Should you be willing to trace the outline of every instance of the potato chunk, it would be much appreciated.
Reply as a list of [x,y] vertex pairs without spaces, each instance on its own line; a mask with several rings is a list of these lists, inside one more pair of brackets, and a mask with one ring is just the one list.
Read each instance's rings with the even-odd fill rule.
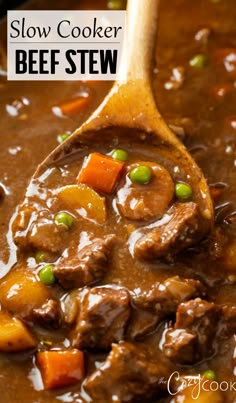
[[102,224],[106,221],[106,210],[105,201],[104,197],[102,197],[94,190],[88,186],[83,184],[79,184],[77,185],[70,185],[63,187],[58,191],[57,195],[60,200],[64,202],[67,207],[77,211],[78,214],[85,218],[91,219],[96,221],[97,223]]
[[38,344],[36,340],[29,331],[19,319],[13,317],[2,311],[0,313],[0,352],[16,352],[32,348]]
[[7,311],[11,313],[16,314],[16,313],[22,317],[26,317],[30,313],[32,309],[40,307],[51,295],[50,291],[45,285],[38,281],[33,274],[22,268],[23,269],[16,270],[11,271],[2,282],[0,285],[0,300],[2,308]]

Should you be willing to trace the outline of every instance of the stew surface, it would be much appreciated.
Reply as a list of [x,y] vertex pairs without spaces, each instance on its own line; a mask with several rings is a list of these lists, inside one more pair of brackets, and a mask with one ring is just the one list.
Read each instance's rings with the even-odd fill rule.
[[[185,0],[171,0],[160,4],[160,24],[152,82],[157,104],[168,124],[181,139],[202,169],[207,179],[215,208],[215,224],[211,233],[207,235],[188,173],[182,173],[162,153],[154,136],[147,141],[144,133],[110,128],[80,139],[68,157],[62,158],[42,171],[37,179],[29,181],[37,166],[59,142],[64,141],[96,108],[110,88],[111,83],[97,82],[7,82],[5,75],[4,39],[6,34],[5,21],[0,24],[2,52],[0,46],[0,105],[2,136],[0,179],[1,214],[0,251],[0,393],[3,402],[114,402],[234,402],[236,398],[235,370],[236,298],[236,193],[235,189],[236,71],[236,8],[233,0],[201,0],[196,3]],[[84,0],[79,2],[59,0],[49,6],[56,9],[106,9],[116,2]],[[32,8],[45,9],[49,7],[46,1],[34,1]]]

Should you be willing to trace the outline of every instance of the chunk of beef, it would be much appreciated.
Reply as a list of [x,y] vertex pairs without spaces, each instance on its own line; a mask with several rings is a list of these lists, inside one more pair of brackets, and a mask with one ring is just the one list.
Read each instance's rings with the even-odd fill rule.
[[128,291],[122,288],[113,286],[104,286],[102,287],[96,287],[90,290],[86,290],[82,293],[79,313],[75,329],[72,335],[72,342],[74,347],[81,348],[92,348],[109,349],[112,343],[123,339],[126,326],[130,313],[130,307],[129,305],[130,299]]
[[158,325],[160,321],[160,315],[158,315],[154,312],[148,310],[136,308],[134,304],[133,303],[131,314],[127,331],[127,337],[132,340],[140,339],[141,338],[154,331]]
[[112,247],[114,245],[115,237],[114,235],[109,235],[100,239],[96,239],[90,244],[78,252],[73,249],[72,256],[63,257],[60,261],[54,268],[54,274],[61,285],[67,289],[72,288],[81,287],[100,280],[107,272],[109,264],[109,258]]
[[182,278],[176,275],[172,277],[168,278],[162,283],[159,282],[154,284],[148,291],[138,294],[134,297],[134,301],[137,306],[153,310],[157,313],[161,312],[165,314],[175,313],[177,307],[180,303],[196,297],[205,295],[205,288],[199,280]]
[[164,351],[165,355],[172,360],[176,361],[181,364],[191,364],[199,358],[196,357],[197,353],[198,345],[198,341],[197,334],[193,332],[183,329],[176,329],[167,332],[165,340]]
[[163,364],[159,358],[154,359],[142,348],[126,342],[121,342],[118,344],[113,344],[112,349],[106,360],[92,375],[88,377],[84,384],[84,389],[92,400],[97,403],[112,402],[125,402],[146,401],[153,396],[161,393],[161,390],[164,386],[160,381],[162,377],[169,378],[167,366]]
[[132,312],[131,321],[129,325],[128,332],[129,336],[133,338],[138,338],[154,330],[157,325],[165,318],[170,315],[175,314],[177,307],[180,303],[196,297],[205,295],[205,289],[200,281],[193,279],[185,279],[178,276],[174,276],[167,279],[162,283],[156,283],[147,291],[133,296],[134,308]]
[[216,227],[212,232],[210,237],[207,240],[207,249],[209,254],[211,258],[212,259],[216,260],[224,257],[225,252],[227,248],[227,238],[220,227]]
[[236,306],[234,305],[224,305],[226,306],[222,306],[222,314],[220,328],[218,334],[222,337],[226,336],[227,337],[236,334]]
[[221,311],[220,307],[212,303],[197,298],[197,299],[186,302],[179,305],[176,316],[176,322],[173,328],[170,328],[165,335],[165,341],[163,347],[165,355],[172,360],[174,360],[182,364],[189,364],[195,362],[212,355],[214,351],[214,338],[217,331],[218,323],[220,317]]
[[60,327],[62,317],[60,307],[57,301],[51,299],[46,302],[40,308],[34,309],[32,311],[31,316],[31,320],[39,325],[43,327],[53,328],[55,329]]
[[56,225],[49,211],[39,206],[34,206],[26,204],[21,206],[20,207],[17,215],[12,225],[12,229],[15,243],[20,247],[25,249],[32,247],[38,250],[44,250],[53,253],[57,253],[62,251],[69,233],[62,228]]
[[66,243],[66,238],[68,237],[68,233],[63,230],[52,221],[54,220],[42,219],[32,224],[28,232],[27,236],[27,240],[30,246],[33,246],[35,249],[48,251],[53,253],[57,253],[62,251],[64,246]]
[[176,204],[169,210],[170,220],[166,223],[154,228],[140,238],[136,243],[134,249],[134,253],[137,258],[142,259],[151,260],[164,257],[175,254],[197,241],[202,235],[201,220],[200,218],[197,204],[193,202],[184,203]]

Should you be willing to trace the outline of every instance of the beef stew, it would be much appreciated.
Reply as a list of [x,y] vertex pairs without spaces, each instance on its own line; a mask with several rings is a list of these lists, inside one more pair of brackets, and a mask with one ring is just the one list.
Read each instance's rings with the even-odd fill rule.
[[[236,53],[235,28],[236,8],[233,0],[189,2],[185,0],[171,0],[160,4],[160,26],[153,77],[154,91],[159,108],[170,126],[187,146],[207,178],[215,208],[215,224],[211,233],[207,235],[198,210],[198,201],[191,187],[191,180],[160,152],[160,146],[154,138],[147,143],[142,132],[128,133],[121,128],[111,137],[109,128],[100,133],[91,133],[90,140],[81,138],[68,158],[62,158],[46,169],[37,180],[29,181],[38,163],[61,141],[86,119],[108,91],[110,84],[100,82],[60,83],[7,82],[4,75],[0,75],[0,102],[2,134],[1,162],[1,230],[0,331],[1,371],[0,384],[1,398],[5,403],[26,402],[140,402],[193,402],[194,386],[205,383],[207,391],[201,387],[197,401],[235,402],[235,304],[236,258],[235,215],[236,206],[235,187],[235,57]],[[112,2],[77,1],[50,3],[50,7],[91,9],[112,7]],[[34,2],[34,8],[48,8],[47,2]],[[22,200],[27,185],[26,198]],[[5,30],[4,21],[0,29]]]

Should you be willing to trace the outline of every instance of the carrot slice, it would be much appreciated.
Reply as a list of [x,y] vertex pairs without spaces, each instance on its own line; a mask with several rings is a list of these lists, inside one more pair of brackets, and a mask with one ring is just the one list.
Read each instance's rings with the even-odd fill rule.
[[86,163],[82,168],[79,174],[78,179],[78,183],[86,184],[94,188],[99,191],[106,193],[111,193],[124,166],[124,162],[119,161],[112,158],[108,156],[97,153],[91,153],[88,157]]
[[58,107],[61,111],[63,115],[67,115],[71,116],[79,112],[87,107],[90,101],[90,97],[89,96],[87,97],[79,97],[71,99],[62,103],[58,105]]
[[84,354],[79,350],[69,350],[65,351],[49,351],[39,352],[37,355],[37,360],[43,381],[44,387],[48,390],[62,387],[67,386],[74,384],[83,379],[85,370],[84,369]]

